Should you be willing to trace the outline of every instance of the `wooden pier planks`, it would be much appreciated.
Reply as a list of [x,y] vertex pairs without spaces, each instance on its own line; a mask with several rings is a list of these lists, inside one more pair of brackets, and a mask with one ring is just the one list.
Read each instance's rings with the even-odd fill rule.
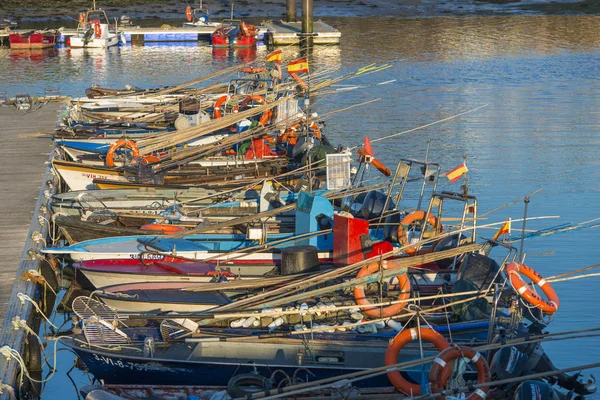
[[56,124],[58,108],[61,106],[57,103],[50,103],[35,112],[26,113],[11,107],[0,107],[0,176],[0,202],[1,206],[0,221],[0,326],[3,319],[24,247],[46,167],[44,164],[48,159],[51,143],[49,136],[41,137],[38,133],[52,132]]

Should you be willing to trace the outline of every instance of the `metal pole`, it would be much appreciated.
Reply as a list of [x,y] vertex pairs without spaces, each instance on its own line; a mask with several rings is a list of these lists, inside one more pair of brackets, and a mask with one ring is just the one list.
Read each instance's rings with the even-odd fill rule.
[[312,48],[313,40],[312,36],[313,30],[313,0],[302,0],[302,35],[301,39],[305,45]]
[[524,261],[523,256],[524,243],[526,228],[527,215],[528,207],[530,200],[529,196],[526,196],[524,200],[525,205],[524,210],[523,224],[522,228],[521,239],[519,257],[519,262],[521,263]]
[[296,0],[287,0],[286,7],[286,22],[296,22]]

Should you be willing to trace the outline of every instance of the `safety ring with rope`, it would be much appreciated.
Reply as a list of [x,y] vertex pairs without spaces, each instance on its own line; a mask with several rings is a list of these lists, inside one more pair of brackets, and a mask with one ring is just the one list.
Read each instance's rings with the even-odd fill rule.
[[[229,95],[224,95],[221,97],[215,102],[213,114],[215,119],[222,118],[221,107],[225,105],[231,100],[231,96]],[[234,113],[235,111],[236,113],[239,109],[237,105],[237,104],[233,106]]]
[[[512,262],[506,265],[506,271],[511,285],[517,293],[525,299],[531,305],[547,314],[553,314],[559,309],[560,303],[558,295],[549,283],[538,273],[532,268],[524,264],[515,262]],[[545,300],[540,296],[521,278],[521,274],[527,277],[544,292],[548,300]]]
[[118,140],[110,146],[105,159],[106,166],[111,167],[115,167],[114,159],[114,155],[117,150],[121,148],[126,148],[130,149],[133,157],[139,157],[139,150],[136,144],[133,140],[125,139],[127,138],[123,138]]
[[[433,362],[429,372],[429,381],[432,393],[439,393],[443,391],[451,375],[451,368],[448,364],[455,360],[466,358],[470,360],[475,366],[477,371],[477,380],[478,384],[487,383],[491,381],[491,375],[489,366],[484,357],[478,352],[470,347],[462,346],[452,346],[440,352]],[[482,387],[474,390],[470,395],[466,397],[466,400],[484,400],[490,387]],[[438,400],[445,400],[447,397],[442,395],[434,397]]]
[[[398,363],[398,358],[401,351],[407,344],[415,340],[423,340],[431,343],[441,352],[449,348],[450,345],[443,335],[430,328],[415,328],[407,329],[401,332],[392,339],[385,354],[384,363],[387,367]],[[421,387],[419,384],[410,382],[402,376],[400,372],[396,370],[387,373],[388,378],[392,385],[399,390],[408,395],[421,395]],[[448,371],[448,378],[451,371]]]
[[[397,236],[399,238],[407,236],[410,226],[418,222],[420,222],[423,230],[426,226],[422,224],[424,223],[427,216],[427,222],[433,227],[435,235],[443,233],[443,227],[441,223],[438,224],[438,220],[437,217],[430,213],[428,216],[426,215],[426,212],[422,210],[417,210],[407,215],[402,219],[398,228]],[[405,250],[406,253],[411,256],[416,254],[416,248],[412,247]]]
[[[355,300],[365,314],[373,318],[391,317],[397,315],[407,304],[405,300],[409,299],[411,290],[410,280],[406,271],[397,276],[400,293],[397,299],[401,302],[385,307],[369,307],[371,304],[366,296],[364,285],[357,285],[354,289],[354,294]],[[356,276],[357,279],[380,271],[380,267],[387,270],[397,268],[397,265],[391,261],[385,260],[380,263],[375,262],[363,267]]]

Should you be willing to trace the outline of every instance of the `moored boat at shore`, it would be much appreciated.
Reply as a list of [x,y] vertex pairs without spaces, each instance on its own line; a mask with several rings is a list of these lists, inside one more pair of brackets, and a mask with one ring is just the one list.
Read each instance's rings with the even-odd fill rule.
[[54,47],[57,45],[60,34],[57,30],[42,30],[38,31],[32,31],[24,33],[10,33],[9,36],[10,47],[17,49],[38,49]]

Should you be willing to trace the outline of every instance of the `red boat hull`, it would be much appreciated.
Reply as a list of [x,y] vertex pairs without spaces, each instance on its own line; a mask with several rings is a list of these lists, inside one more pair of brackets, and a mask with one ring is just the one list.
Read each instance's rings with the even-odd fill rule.
[[59,35],[55,34],[33,33],[29,35],[23,35],[16,33],[9,34],[10,48],[47,48],[56,46],[58,39]]
[[247,48],[256,46],[256,39],[253,37],[238,36],[231,43],[227,35],[223,35],[212,33],[211,38],[212,46],[218,48],[225,48],[229,47],[240,48]]

